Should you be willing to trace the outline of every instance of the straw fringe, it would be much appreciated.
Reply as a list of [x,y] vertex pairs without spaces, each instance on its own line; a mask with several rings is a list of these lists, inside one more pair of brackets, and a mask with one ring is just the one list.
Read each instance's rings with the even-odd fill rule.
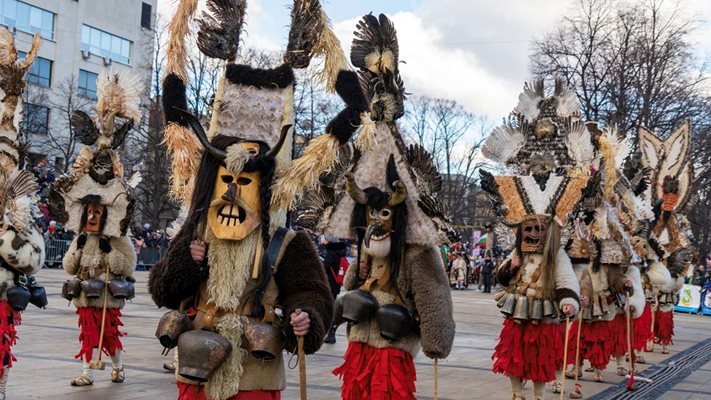
[[325,134],[312,139],[304,152],[303,156],[296,160],[288,167],[282,170],[276,180],[273,187],[272,208],[293,210],[305,191],[312,190],[317,185],[320,175],[330,171],[338,158],[339,143],[336,137],[330,134]]
[[338,39],[332,29],[330,21],[325,12],[321,9],[321,17],[323,29],[318,42],[314,48],[314,54],[323,55],[324,57],[323,69],[317,75],[317,79],[325,84],[327,91],[331,93],[335,92],[336,81],[339,71],[350,69],[344,52]]
[[187,69],[186,71],[187,52],[185,40],[190,31],[190,20],[195,13],[198,5],[198,0],[181,0],[171,21],[168,27],[170,35],[167,47],[167,60],[165,77],[171,74],[177,75],[184,82],[188,82]]
[[372,120],[370,112],[363,112],[360,116],[361,128],[358,135],[356,142],[356,147],[362,152],[369,150],[372,148],[376,141],[375,138],[377,129],[374,121]]
[[162,143],[166,145],[168,152],[172,159],[171,166],[172,171],[170,195],[182,204],[187,204],[190,200],[192,193],[192,179],[195,175],[199,166],[202,148],[198,140],[189,129],[174,123],[171,123],[166,126],[164,133],[164,138]]
[[112,113],[116,113],[116,116],[133,120],[137,122],[141,120],[140,99],[143,89],[143,84],[141,80],[137,75],[124,71],[115,72],[113,71],[104,71],[99,76],[97,82],[97,89],[98,101],[96,107],[97,114],[104,118]]

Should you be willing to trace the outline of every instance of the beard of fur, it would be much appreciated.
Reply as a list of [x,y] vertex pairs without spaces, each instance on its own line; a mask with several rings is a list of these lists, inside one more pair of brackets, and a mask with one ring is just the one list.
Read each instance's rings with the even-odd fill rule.
[[365,246],[364,244],[365,253],[369,256],[375,259],[383,259],[388,258],[390,254],[391,242],[390,238],[380,241],[370,240],[370,246]]
[[242,337],[244,330],[244,326],[249,323],[246,317],[231,315],[223,318],[215,327],[217,333],[229,341],[232,346],[232,350],[225,361],[212,375],[206,385],[206,393],[209,400],[218,400],[227,399],[238,394],[241,377],[244,371],[243,363],[248,354],[247,350],[242,348]]
[[547,234],[541,265],[542,269],[541,280],[543,283],[543,292],[544,298],[554,298],[555,294],[556,285],[554,277],[555,271],[557,267],[557,256],[561,241],[561,231],[560,227],[555,221],[551,221]]
[[208,302],[214,304],[223,309],[234,309],[239,306],[246,284],[250,278],[260,234],[260,229],[256,229],[243,239],[239,241],[217,239],[209,228],[205,237],[209,244],[208,249],[208,258],[210,262],[210,274],[207,282]]

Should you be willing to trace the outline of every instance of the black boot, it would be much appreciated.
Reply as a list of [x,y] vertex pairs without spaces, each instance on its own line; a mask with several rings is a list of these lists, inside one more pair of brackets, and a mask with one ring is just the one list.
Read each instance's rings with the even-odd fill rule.
[[336,343],[335,330],[334,328],[331,328],[328,333],[325,339],[324,338],[324,343],[330,344],[334,344]]

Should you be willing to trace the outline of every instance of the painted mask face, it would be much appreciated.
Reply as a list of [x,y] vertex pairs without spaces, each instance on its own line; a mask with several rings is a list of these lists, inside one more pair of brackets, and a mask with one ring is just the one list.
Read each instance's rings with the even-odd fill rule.
[[530,216],[522,222],[520,228],[521,236],[521,251],[524,253],[543,253],[545,245],[545,241],[549,225],[547,218],[538,216]]
[[86,222],[84,226],[84,231],[90,233],[96,234],[101,233],[101,224],[102,218],[106,212],[106,206],[99,204],[88,203],[86,206]]
[[[259,172],[242,172],[236,175],[230,172],[223,166],[219,166],[207,218],[208,226],[217,238],[225,240],[239,240],[243,239],[261,224],[260,189],[261,185]],[[254,157],[259,151],[259,145],[251,142],[245,142],[239,144]]]
[[392,228],[392,210],[386,207],[380,210],[368,207],[366,218],[368,225],[364,238],[364,244],[368,253],[372,256],[380,258],[386,257],[390,251]]

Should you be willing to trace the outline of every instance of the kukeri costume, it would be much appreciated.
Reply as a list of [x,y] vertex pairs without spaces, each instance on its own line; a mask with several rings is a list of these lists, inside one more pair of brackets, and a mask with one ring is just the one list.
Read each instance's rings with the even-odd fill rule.
[[93,381],[91,364],[95,349],[111,357],[112,365],[111,382],[123,382],[125,378],[121,355],[123,348],[120,338],[123,334],[119,329],[123,324],[120,318],[126,301],[135,295],[133,273],[137,259],[133,244],[127,235],[132,219],[135,200],[132,194],[132,188],[124,177],[123,167],[116,149],[123,143],[128,133],[141,117],[139,106],[142,85],[138,77],[127,73],[103,72],[97,80],[98,101],[94,118],[81,111],[75,111],[70,121],[79,140],[85,144],[71,168],[70,173],[57,179],[50,193],[49,205],[55,218],[69,230],[77,233],[62,261],[65,271],[73,277],[64,284],[61,296],[73,302],[77,309],[81,348],[74,357],[83,361],[83,373],[71,382],[74,386],[92,385]]
[[[326,133],[313,140],[302,157],[294,162],[295,167],[316,171],[315,177],[301,186],[315,189],[306,197],[307,213],[298,221],[336,236],[355,238],[359,248],[357,259],[345,277],[344,287],[348,292],[339,297],[336,308],[336,322],[347,321],[349,345],[342,365],[332,372],[342,379],[341,395],[343,399],[414,399],[416,373],[413,358],[421,347],[426,356],[435,359],[446,357],[451,349],[454,333],[451,298],[448,282],[437,247],[438,243],[446,241],[447,221],[435,196],[441,186],[441,180],[428,154],[419,146],[406,146],[394,122],[404,114],[404,87],[399,75],[397,38],[393,23],[383,14],[378,17],[367,15],[359,22],[351,50],[351,63],[359,69],[358,73],[343,70],[338,76],[335,88],[347,106],[327,127]],[[363,125],[354,146],[347,142],[358,125]],[[361,262],[369,273],[364,281],[358,276]],[[299,192],[279,195],[289,203]],[[287,174],[279,178],[284,182],[293,181]],[[317,181],[319,174],[328,172],[322,176],[320,187]]]
[[[216,99],[209,131],[205,132],[197,119],[186,112],[184,41],[187,23],[196,6],[197,1],[182,1],[171,24],[168,73],[164,81],[164,106],[167,121],[166,138],[174,158],[202,151],[191,149],[193,130],[203,153],[195,171],[173,170],[176,197],[190,207],[186,218],[170,245],[166,256],[150,272],[149,289],[155,304],[174,310],[162,317],[156,334],[166,348],[177,347],[177,370],[178,399],[195,399],[278,399],[286,386],[283,351],[296,352],[297,337],[289,320],[294,313],[308,313],[310,325],[304,339],[305,354],[312,354],[319,349],[332,321],[333,302],[326,277],[314,244],[307,234],[282,228],[286,220],[286,210],[271,206],[274,173],[291,159],[294,75],[291,67],[308,65],[314,43],[330,33],[318,2],[311,2],[309,10],[300,2],[295,2],[291,38],[308,39],[298,46],[290,39],[290,51],[285,57],[286,63],[274,69],[260,69],[234,63],[245,4],[239,1],[208,1],[212,15],[203,15],[197,45],[205,55],[226,60],[227,64]],[[207,245],[204,259],[197,261],[191,256],[190,245],[197,238]],[[308,28],[301,36],[293,30]],[[317,25],[303,24],[306,18]]]
[[17,328],[21,322],[21,313],[30,302],[39,307],[44,307],[47,303],[46,294],[43,288],[37,285],[33,276],[42,268],[45,256],[43,238],[32,217],[33,195],[39,188],[35,177],[31,172],[24,170],[26,144],[22,140],[19,127],[22,123],[22,96],[25,86],[24,76],[36,57],[41,41],[39,33],[35,35],[31,48],[24,60],[18,60],[13,36],[2,26],[0,33],[0,85],[2,96],[0,103],[0,281],[0,399],[5,399],[6,386],[9,376],[9,370],[16,359],[10,350],[17,338]]

